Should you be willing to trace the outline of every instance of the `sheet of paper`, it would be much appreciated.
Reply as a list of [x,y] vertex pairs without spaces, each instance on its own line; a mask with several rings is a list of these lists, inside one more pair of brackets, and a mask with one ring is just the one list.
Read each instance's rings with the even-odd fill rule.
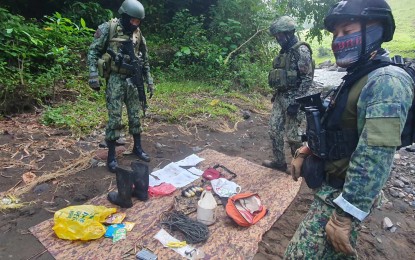
[[164,182],[162,181],[157,179],[151,175],[149,175],[149,186],[153,187],[156,186],[160,185],[160,184]]
[[196,176],[192,174],[186,170],[177,165],[174,161],[163,168],[152,173],[152,175],[157,177],[160,181],[172,184],[174,186],[177,188],[180,188],[185,186],[191,183],[195,180],[199,178],[199,176]]
[[203,172],[203,171],[195,167],[190,167],[192,168],[186,169],[193,174],[198,176],[202,176]]
[[179,166],[186,167],[191,166],[195,166],[200,162],[204,160],[206,160],[205,159],[198,156],[194,154],[192,154],[180,161],[176,162]]

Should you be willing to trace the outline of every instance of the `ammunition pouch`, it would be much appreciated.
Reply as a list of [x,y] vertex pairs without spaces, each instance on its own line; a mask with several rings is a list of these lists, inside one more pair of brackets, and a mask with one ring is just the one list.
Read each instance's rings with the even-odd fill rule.
[[294,117],[295,116],[298,114],[300,108],[300,104],[296,103],[292,104],[290,104],[287,108],[287,115],[290,116]]
[[350,157],[355,150],[358,142],[358,133],[356,129],[344,129],[336,131],[330,130],[326,130],[326,143],[327,147],[329,147],[327,155],[327,159],[332,160],[338,160],[344,158]]
[[289,71],[282,69],[274,69],[269,72],[268,79],[269,86],[276,89],[283,87],[296,87],[297,85],[297,71]]
[[126,75],[133,75],[134,73],[134,72],[130,70],[117,65],[113,60],[111,63],[111,71],[121,74]]
[[97,62],[98,68],[98,72],[99,76],[104,78],[107,79],[108,79],[111,71],[111,63],[112,58],[111,57],[108,53],[104,53],[101,58],[99,58]]
[[309,188],[314,189],[321,187],[323,182],[325,179],[325,173],[324,168],[325,170],[325,165],[324,160],[314,155],[308,155],[304,160],[304,161],[301,167],[301,174],[300,176],[304,178],[306,183]]

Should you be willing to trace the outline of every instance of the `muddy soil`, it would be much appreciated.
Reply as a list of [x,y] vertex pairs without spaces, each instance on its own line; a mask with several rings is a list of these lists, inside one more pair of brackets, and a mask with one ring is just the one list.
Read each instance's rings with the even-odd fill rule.
[[[23,208],[0,211],[0,259],[54,259],[27,229],[53,216],[53,212],[69,205],[82,204],[95,196],[107,193],[115,182],[115,176],[108,171],[101,161],[92,159],[96,153],[106,154],[106,150],[98,147],[103,138],[102,129],[97,130],[95,134],[85,138],[77,139],[71,136],[70,132],[46,127],[37,123],[38,114],[25,114],[0,121],[0,192],[13,191],[20,193],[21,202],[26,203]],[[239,156],[259,164],[264,159],[269,159],[271,154],[269,138],[267,132],[268,115],[252,113],[250,119],[242,120],[236,125],[231,125],[221,122],[213,122],[185,127],[158,122],[155,118],[144,121],[143,146],[152,157],[150,168],[158,168],[206,148],[213,149],[231,156]],[[414,208],[400,198],[394,198],[385,192],[391,203],[376,209],[364,222],[360,231],[359,242],[357,250],[361,259],[413,259],[415,254],[415,229]],[[296,198],[284,214],[263,237],[257,254],[254,259],[281,259],[288,243],[306,212],[313,199],[312,191],[303,184]],[[397,228],[394,232],[382,229],[381,222],[387,215]],[[404,163],[395,165],[394,174],[404,174],[413,179],[411,172],[403,172],[407,169]],[[119,155],[119,164],[127,166],[136,159],[131,155]],[[29,176],[29,172],[36,175],[34,182],[27,184],[22,180],[22,175]],[[401,152],[405,160],[414,162],[414,153]],[[126,149],[131,150],[131,138],[126,135]],[[35,182],[45,175],[49,176],[46,181]],[[30,189],[24,189],[32,184]]]

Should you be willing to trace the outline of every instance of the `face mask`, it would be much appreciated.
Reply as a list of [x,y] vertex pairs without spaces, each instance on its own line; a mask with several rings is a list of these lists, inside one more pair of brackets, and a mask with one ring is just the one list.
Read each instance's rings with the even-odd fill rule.
[[[344,36],[341,36],[334,39],[332,43],[332,47],[333,53],[336,59],[336,62],[339,67],[347,68],[359,60],[361,54],[362,48],[362,38],[361,31]],[[368,54],[380,48],[382,41],[383,27],[379,25],[375,25],[367,28],[366,35],[366,49],[365,53]]]

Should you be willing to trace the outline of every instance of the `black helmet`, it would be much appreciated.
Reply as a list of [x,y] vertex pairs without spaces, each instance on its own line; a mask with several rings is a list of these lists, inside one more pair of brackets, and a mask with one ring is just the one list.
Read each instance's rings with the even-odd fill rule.
[[392,40],[395,29],[395,24],[391,9],[385,0],[343,0],[336,4],[330,9],[325,18],[324,21],[325,28],[332,33],[334,31],[334,27],[338,21],[352,20],[363,21],[379,21],[382,23],[384,30],[383,37],[383,41],[386,42]]
[[130,17],[137,18],[141,20],[144,19],[145,15],[145,11],[143,6],[139,1],[135,0],[125,0],[122,4],[118,11],[119,14],[126,14],[130,16]]

